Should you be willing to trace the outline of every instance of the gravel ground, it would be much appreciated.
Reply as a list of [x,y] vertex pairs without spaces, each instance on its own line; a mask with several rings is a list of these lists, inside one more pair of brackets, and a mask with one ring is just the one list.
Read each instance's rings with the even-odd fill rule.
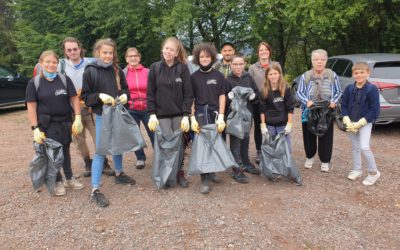
[[[353,182],[346,179],[351,163],[350,143],[345,133],[335,130],[332,169],[329,173],[321,173],[318,159],[311,170],[303,168],[304,157],[301,129],[299,125],[299,109],[295,113],[295,124],[292,141],[294,158],[302,174],[304,185],[299,187],[285,180],[273,183],[260,176],[250,176],[250,184],[238,184],[226,173],[218,173],[222,183],[212,185],[212,192],[208,195],[199,194],[200,181],[198,177],[189,177],[190,186],[186,189],[179,188],[157,191],[150,178],[151,168],[151,149],[145,149],[149,159],[144,170],[138,170],[133,167],[136,160],[132,152],[124,157],[125,172],[138,182],[133,186],[113,185],[113,177],[103,177],[103,191],[110,200],[110,207],[98,208],[89,200],[90,188],[90,178],[80,178],[86,188],[82,190],[68,190],[65,197],[50,197],[46,191],[37,193],[32,191],[28,170],[29,163],[33,156],[32,137],[25,109],[20,108],[0,109],[1,132],[0,191],[0,249],[162,249],[400,249],[400,197],[399,193],[400,125],[381,126],[375,129],[372,139],[372,148],[382,175],[376,186],[364,187],[360,179]],[[78,175],[83,173],[83,163],[73,145],[71,152],[74,173]],[[255,153],[254,144],[251,140],[250,155],[254,160]]]

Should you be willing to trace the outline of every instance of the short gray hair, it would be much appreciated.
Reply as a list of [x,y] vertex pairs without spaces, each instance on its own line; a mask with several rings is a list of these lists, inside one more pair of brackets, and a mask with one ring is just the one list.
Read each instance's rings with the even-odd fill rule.
[[317,54],[318,54],[322,55],[326,57],[327,60],[328,58],[328,54],[326,50],[320,49],[315,49],[317,50],[313,50],[311,54],[311,59],[313,59],[313,57]]

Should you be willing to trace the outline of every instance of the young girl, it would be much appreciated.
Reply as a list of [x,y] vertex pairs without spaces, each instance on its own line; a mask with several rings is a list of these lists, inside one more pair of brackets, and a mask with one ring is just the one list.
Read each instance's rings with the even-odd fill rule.
[[[191,127],[194,132],[199,133],[201,127],[205,125],[217,123],[217,129],[220,134],[225,129],[224,115],[225,105],[226,101],[225,96],[225,89],[226,91],[225,80],[223,74],[217,70],[212,68],[212,66],[217,60],[217,51],[213,45],[206,43],[201,43],[194,48],[193,55],[193,62],[201,67],[191,75],[191,81],[194,98],[194,102],[191,119]],[[210,193],[209,180],[216,181],[216,177],[215,173],[206,173],[201,175],[201,187],[200,192],[205,194]]]
[[263,134],[269,133],[269,135],[275,137],[280,132],[284,130],[289,147],[291,151],[291,143],[290,134],[292,130],[293,122],[292,124],[294,105],[294,100],[290,90],[287,86],[287,84],[283,77],[280,64],[276,62],[272,62],[266,70],[265,76],[266,80],[261,93],[260,109],[261,113],[260,115],[261,123],[260,127]]
[[[147,85],[149,69],[140,64],[141,59],[141,55],[136,48],[132,47],[127,49],[125,56],[126,62],[128,63],[127,67],[123,70],[125,75],[129,90],[131,99],[128,103],[129,105],[129,112],[139,126],[140,126],[140,121],[142,121],[148,134],[152,144],[154,140],[154,133],[148,128],[149,116],[147,109],[146,99],[147,91]],[[134,152],[137,158],[136,167],[138,169],[143,169],[145,166],[146,156],[143,149]]]
[[[226,80],[230,90],[237,86],[245,87],[253,89],[254,93],[248,97],[249,102],[247,105],[247,107],[252,114],[253,112],[253,104],[258,104],[258,98],[259,92],[256,84],[254,80],[249,73],[244,71],[246,62],[244,55],[238,54],[233,57],[231,65],[232,69],[232,73],[228,76]],[[248,179],[242,171],[248,172],[252,174],[259,175],[260,171],[250,162],[248,154],[249,146],[249,133],[246,133],[243,139],[240,139],[232,135],[230,137],[230,148],[234,157],[236,161],[241,167],[241,169],[233,168],[232,176],[237,182],[242,183],[248,183]],[[229,100],[232,100],[234,96],[233,92],[229,92],[228,95]]]
[[[118,64],[116,45],[110,38],[98,40],[95,44],[93,53],[96,59],[94,63],[88,65],[85,70],[83,77],[83,86],[81,95],[87,106],[92,108],[92,112],[96,113],[96,146],[98,146],[100,139],[100,133],[102,125],[102,109],[103,105],[114,105],[116,96],[122,104],[126,104],[128,100],[128,89],[124,75]],[[103,164],[105,159],[105,155],[101,155],[95,154],[92,164],[92,189],[91,198],[98,206],[103,207],[108,206],[109,202],[107,198],[99,190],[101,179]],[[135,180],[124,174],[122,163],[122,155],[112,155],[115,169],[115,184],[135,184]]]
[[361,153],[363,154],[367,163],[368,175],[363,181],[363,185],[373,185],[381,175],[377,168],[374,156],[370,148],[370,144],[372,125],[379,115],[380,109],[379,92],[376,86],[367,81],[370,72],[368,64],[364,62],[358,62],[352,68],[352,73],[355,83],[347,86],[343,95],[341,109],[342,107],[343,122],[347,129],[352,144],[353,168],[350,172],[347,178],[351,180],[356,180],[357,178],[362,176],[361,163]]
[[[169,135],[179,128],[184,132],[188,132],[190,127],[189,120],[189,115],[191,112],[191,106],[193,101],[193,97],[190,79],[190,73],[186,61],[186,52],[181,42],[176,37],[169,37],[164,42],[162,46],[162,56],[161,61],[152,64],[149,71],[147,94],[147,106],[150,117],[148,125],[150,130],[154,132],[158,124],[163,134]],[[177,178],[180,186],[185,188],[188,187],[188,183],[184,176],[184,172],[180,168]]]
[[[38,86],[35,86],[35,77],[29,81],[26,92],[26,97],[28,112],[28,116],[34,136],[34,141],[41,144],[46,137],[53,139],[63,145],[63,153],[64,157],[63,170],[66,180],[63,185],[60,172],[57,173],[56,182],[54,194],[58,196],[66,195],[65,187],[76,189],[82,189],[83,185],[73,178],[73,174],[71,166],[70,150],[71,136],[71,123],[73,136],[79,134],[83,128],[81,121],[80,104],[74,85],[69,77],[65,75],[65,84],[56,71],[59,61],[58,56],[52,51],[48,50],[43,52],[40,57],[39,62],[42,69]],[[72,103],[75,116],[74,123],[72,124],[72,114],[71,103]]]

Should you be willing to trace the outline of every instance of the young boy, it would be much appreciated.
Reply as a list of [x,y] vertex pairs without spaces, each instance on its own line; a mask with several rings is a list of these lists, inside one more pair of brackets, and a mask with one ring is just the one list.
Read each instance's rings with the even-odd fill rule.
[[356,180],[357,178],[362,176],[361,163],[361,153],[363,154],[367,163],[368,172],[368,176],[363,180],[363,184],[368,186],[374,184],[380,176],[380,172],[377,169],[374,156],[370,148],[370,142],[372,126],[373,122],[377,119],[380,110],[379,95],[378,88],[367,80],[370,72],[368,64],[364,62],[357,62],[352,68],[352,75],[355,80],[355,83],[347,86],[342,97],[342,109],[343,121],[349,134],[352,145],[353,164],[353,168],[348,175],[347,178],[351,180]]

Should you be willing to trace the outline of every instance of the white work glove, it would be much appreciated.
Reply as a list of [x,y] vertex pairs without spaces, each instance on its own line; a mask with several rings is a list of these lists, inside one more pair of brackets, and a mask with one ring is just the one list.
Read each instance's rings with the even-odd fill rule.
[[293,124],[288,122],[285,127],[284,129],[285,133],[285,135],[290,134],[292,131]]
[[191,128],[193,132],[198,133],[200,132],[200,128],[198,123],[194,115],[193,115],[189,118],[191,118]]
[[218,114],[218,117],[216,122],[217,126],[217,129],[218,133],[222,133],[224,130],[226,126],[225,122],[224,121],[224,114]]
[[81,119],[81,115],[75,115],[75,117],[72,127],[72,134],[75,136],[82,132],[83,128],[83,127]]
[[229,95],[227,95],[229,100],[232,100],[234,97],[234,93],[232,91],[227,94]]
[[148,124],[149,130],[153,132],[157,129],[156,128],[159,124],[158,120],[155,114],[152,114],[151,116],[150,114],[150,118]]
[[367,121],[365,118],[361,118],[358,122],[353,123],[353,127],[351,128],[356,129],[357,129],[357,130],[366,125],[367,125],[368,122]]
[[126,94],[122,94],[122,95],[118,97],[119,102],[123,105],[125,105],[126,104],[128,99]]
[[34,141],[40,144],[42,144],[44,139],[46,139],[46,137],[44,133],[40,131],[40,130],[38,127],[33,130],[34,137]]
[[248,98],[249,102],[250,101],[254,100],[256,95],[254,94],[256,93],[252,93]]
[[269,133],[267,127],[266,128],[266,123],[261,123],[260,125],[261,129],[261,133],[264,134],[268,134]]
[[107,94],[101,93],[100,92],[99,97],[104,104],[113,105],[115,104],[115,102],[114,98]]
[[180,127],[182,131],[186,133],[187,132],[188,132],[190,127],[189,123],[189,119],[188,116],[184,116],[181,121],[181,125]]

